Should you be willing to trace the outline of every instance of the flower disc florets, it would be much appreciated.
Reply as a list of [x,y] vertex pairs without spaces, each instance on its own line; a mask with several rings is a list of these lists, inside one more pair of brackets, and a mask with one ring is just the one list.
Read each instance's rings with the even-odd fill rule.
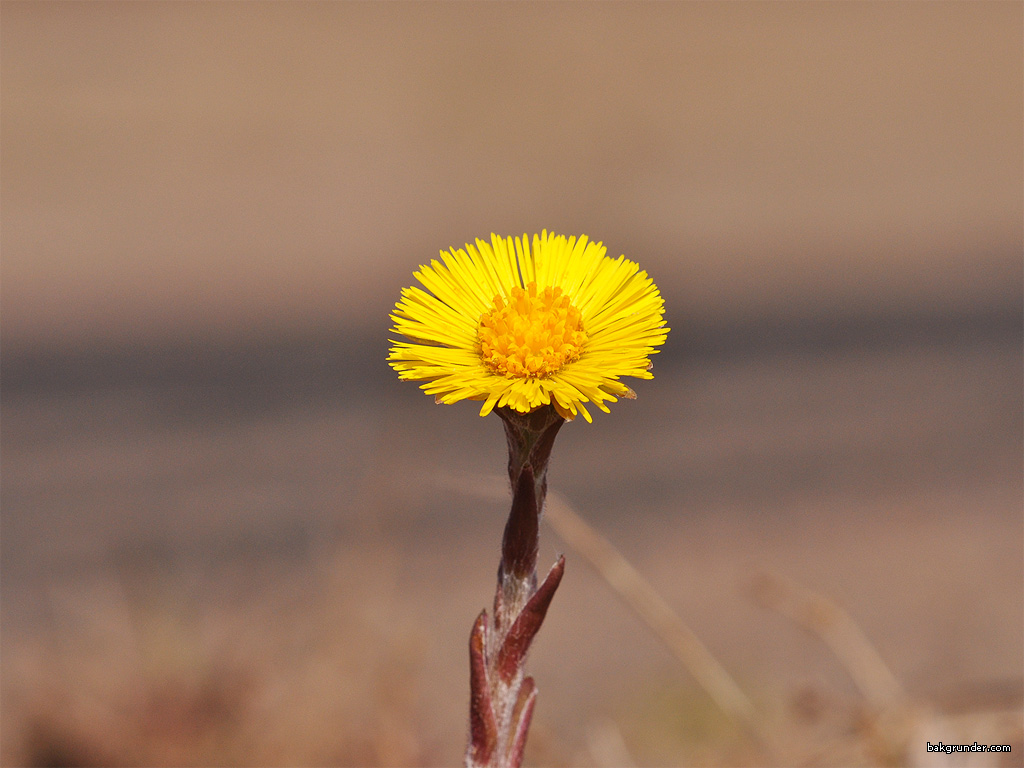
[[607,411],[606,402],[635,395],[619,378],[626,376],[651,379],[649,357],[666,339],[662,297],[651,280],[632,260],[607,258],[603,244],[589,242],[586,236],[568,238],[544,232],[529,239],[496,237],[447,252],[414,274],[428,291],[415,287],[405,289],[393,313],[394,330],[412,341],[394,341],[388,360],[403,379],[424,381],[423,390],[445,404],[464,399],[484,400],[481,416],[503,405],[523,413],[551,404],[567,420],[581,413],[590,421],[585,401]]
[[512,378],[545,377],[561,369],[563,365],[578,358],[587,339],[582,327],[581,313],[571,303],[560,287],[547,287],[538,295],[536,282],[530,282],[525,289],[513,286],[509,302],[505,302],[500,294],[493,298],[493,309],[481,315],[479,333],[482,359],[486,366],[497,374]]

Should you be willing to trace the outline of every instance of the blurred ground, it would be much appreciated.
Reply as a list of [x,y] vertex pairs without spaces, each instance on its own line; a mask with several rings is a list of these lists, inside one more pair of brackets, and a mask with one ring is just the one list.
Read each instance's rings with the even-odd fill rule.
[[[501,488],[503,441],[497,420],[477,418],[471,405],[440,407],[384,371],[381,351],[348,358],[367,374],[318,386],[330,364],[272,363],[273,356],[155,380],[115,382],[58,377],[4,390],[3,682],[4,764],[32,760],[30,737],[105,761],[138,764],[451,764],[459,760],[465,719],[465,640],[472,618],[490,599],[505,504],[474,492],[483,476]],[[561,432],[552,468],[551,485],[617,544],[649,578],[771,717],[789,719],[789,699],[809,696],[825,712],[855,712],[859,695],[834,657],[792,624],[753,605],[746,593],[764,568],[820,590],[850,612],[909,691],[923,700],[953,701],[980,688],[984,707],[1014,709],[1022,672],[1021,350],[1016,328],[906,337],[894,326],[888,343],[790,345],[763,352],[662,354],[655,379],[637,386],[641,398]],[[743,741],[684,672],[571,551],[569,571],[530,663],[541,687],[534,761],[558,764],[600,764],[587,745],[611,722],[638,764],[746,762]],[[551,560],[563,545],[546,529],[541,558]]]

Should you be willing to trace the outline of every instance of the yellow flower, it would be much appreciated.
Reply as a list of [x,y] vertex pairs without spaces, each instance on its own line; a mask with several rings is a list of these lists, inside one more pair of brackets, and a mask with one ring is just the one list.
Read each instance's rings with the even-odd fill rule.
[[393,341],[388,360],[404,380],[425,381],[420,387],[442,404],[466,399],[484,400],[481,416],[502,405],[523,413],[550,404],[567,420],[581,413],[588,422],[593,420],[583,404],[588,402],[607,412],[605,403],[635,396],[619,377],[651,378],[649,357],[666,340],[663,301],[653,281],[632,260],[607,258],[605,247],[583,236],[567,238],[544,232],[529,243],[527,236],[502,238],[492,234],[489,244],[477,238],[475,246],[445,252],[414,275],[428,291],[415,287],[405,288],[392,316],[394,331],[412,341]]

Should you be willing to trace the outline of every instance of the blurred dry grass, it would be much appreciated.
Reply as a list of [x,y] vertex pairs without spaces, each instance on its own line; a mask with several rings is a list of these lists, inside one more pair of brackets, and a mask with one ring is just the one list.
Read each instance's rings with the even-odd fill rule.
[[[223,567],[203,576],[156,574],[160,567],[141,563],[49,590],[49,607],[57,621],[43,636],[7,638],[4,646],[3,764],[29,766],[286,765],[417,766],[450,764],[459,751],[462,702],[449,697],[463,687],[461,679],[443,691],[427,682],[438,673],[430,650],[440,629],[409,608],[426,595],[410,593],[393,549],[378,543],[377,547],[344,548],[285,572],[253,574],[259,567]],[[758,708],[766,743],[750,742],[742,729],[680,673],[655,681],[643,657],[609,668],[607,660],[590,658],[591,674],[609,673],[622,687],[595,700],[587,679],[574,681],[575,696],[559,696],[560,704],[576,709],[567,717],[547,702],[529,750],[529,764],[617,766],[658,764],[717,765],[921,766],[938,765],[1013,766],[1024,746],[1021,680],[995,681],[958,696],[956,685],[940,704],[921,697],[880,702],[836,690],[820,681],[795,686],[761,679]],[[1010,743],[1012,754],[938,763],[923,751],[924,741],[952,743]],[[621,627],[596,639],[591,655],[605,643],[620,646],[619,657],[636,645]],[[547,668],[568,653],[564,627],[559,638],[546,638]],[[600,620],[563,605],[570,617],[561,623],[601,627]],[[443,610],[447,636],[459,635],[457,618]],[[755,622],[748,630],[755,638],[764,628]],[[458,674],[448,657],[445,674]],[[582,720],[582,733],[565,725]],[[823,612],[820,597],[811,611]]]
[[197,579],[194,575],[160,573],[158,564],[139,562],[116,573],[101,573],[50,592],[50,610],[61,619],[45,637],[5,644],[5,765],[423,765],[436,763],[436,748],[416,710],[421,694],[419,679],[424,643],[408,618],[399,613],[388,581],[396,570],[384,551],[348,550],[288,573],[260,573],[253,584],[256,569],[223,568]]

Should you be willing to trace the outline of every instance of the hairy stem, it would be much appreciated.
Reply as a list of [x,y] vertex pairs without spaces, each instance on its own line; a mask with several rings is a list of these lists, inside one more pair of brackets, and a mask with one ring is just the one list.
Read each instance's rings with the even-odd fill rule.
[[564,558],[560,557],[539,586],[536,569],[539,546],[539,522],[546,494],[547,467],[554,440],[564,421],[550,405],[525,414],[503,407],[496,411],[503,420],[509,451],[508,471],[513,494],[511,509],[504,534],[492,617],[482,612],[474,626],[470,641],[471,682],[470,733],[465,762],[467,768],[520,768],[537,693],[533,679],[525,676],[524,666],[528,650],[541,625],[564,571]]

